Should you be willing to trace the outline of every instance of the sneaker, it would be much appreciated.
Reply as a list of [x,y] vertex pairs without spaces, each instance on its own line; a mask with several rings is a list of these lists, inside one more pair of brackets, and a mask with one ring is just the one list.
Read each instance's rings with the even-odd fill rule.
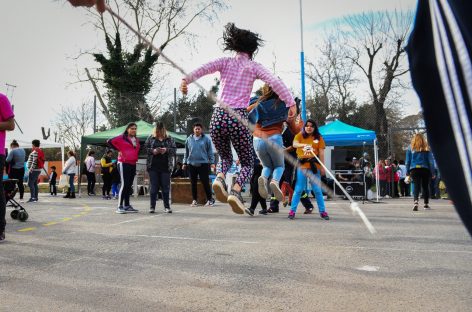
[[150,207],[149,212],[150,213],[155,213],[155,208],[154,207]]
[[21,203],[25,203],[24,199],[20,199],[19,202]]
[[136,209],[130,205],[131,206],[125,206],[124,208],[127,213],[136,213],[140,211]]
[[164,211],[166,213],[172,213],[172,212],[171,208],[165,208]]
[[246,208],[244,209],[247,214],[251,216],[254,216],[254,209],[252,208]]
[[285,198],[283,197],[285,197],[281,190],[277,181],[273,180],[272,180],[269,185],[272,192],[276,198],[279,202],[283,202]]
[[34,198],[30,198],[27,202],[27,203],[31,203],[35,201],[35,199]]
[[320,217],[325,220],[329,220],[330,219],[327,213],[328,212],[322,212],[321,214],[320,212]]
[[279,213],[279,208],[268,208],[267,211],[269,213]]
[[195,200],[193,200],[190,206],[193,207],[197,207],[198,206],[198,202]]
[[239,214],[244,214],[245,210],[244,201],[241,195],[241,193],[234,190],[232,190],[231,193],[232,194],[228,196],[228,200],[227,201],[230,205],[234,213]]
[[413,211],[418,211],[418,202],[415,202],[414,204]]
[[125,214],[127,213],[124,207],[123,206],[119,206],[115,212],[115,213],[120,214]]
[[4,230],[1,234],[0,232],[0,242],[5,241],[5,234]]
[[210,200],[209,199],[205,205],[206,206],[214,206],[215,202],[215,201],[212,197]]
[[304,214],[312,214],[313,208],[309,208],[305,209],[305,210]]
[[221,202],[224,203],[226,203],[228,199],[227,185],[224,179],[220,177],[217,177],[214,182],[212,186],[212,188],[215,194],[216,199]]
[[293,220],[295,217],[295,212],[291,210],[290,211],[288,217],[288,219]]
[[261,215],[267,215],[268,213],[267,209],[262,209],[257,212]]
[[107,200],[109,198],[105,195],[103,195],[102,198],[103,200]]
[[258,179],[258,190],[259,194],[262,198],[266,198],[268,197],[267,184],[267,178],[262,176],[261,175]]
[[424,206],[424,210],[431,210],[430,206],[428,205],[430,204],[425,204]]

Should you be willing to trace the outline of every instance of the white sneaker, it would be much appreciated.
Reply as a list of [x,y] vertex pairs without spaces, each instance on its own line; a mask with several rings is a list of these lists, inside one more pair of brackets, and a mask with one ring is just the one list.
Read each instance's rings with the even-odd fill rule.
[[195,200],[193,200],[190,206],[193,207],[197,207],[198,206],[198,202]]
[[285,198],[284,199],[284,195],[279,187],[279,182],[272,180],[269,185],[272,192],[276,198],[279,202],[283,202]]
[[212,198],[213,199],[208,200],[206,204],[204,205],[207,206],[214,206],[215,202],[216,201]]
[[268,197],[267,184],[267,178],[260,176],[258,179],[258,191],[260,196],[265,199]]

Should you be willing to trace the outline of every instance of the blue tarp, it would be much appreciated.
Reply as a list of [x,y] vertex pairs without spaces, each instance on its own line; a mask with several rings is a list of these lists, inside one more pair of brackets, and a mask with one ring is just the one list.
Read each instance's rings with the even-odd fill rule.
[[356,146],[366,144],[373,145],[376,138],[375,131],[362,129],[342,122],[337,120],[326,125],[319,127],[319,130],[324,139],[327,146]]

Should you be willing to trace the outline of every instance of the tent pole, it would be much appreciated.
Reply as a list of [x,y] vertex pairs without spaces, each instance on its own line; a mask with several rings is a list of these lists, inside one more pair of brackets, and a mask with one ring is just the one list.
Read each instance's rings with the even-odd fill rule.
[[375,139],[374,142],[374,154],[375,162],[374,167],[375,173],[376,191],[376,201],[379,202],[379,179],[378,175],[379,173],[377,167],[378,161],[378,154],[377,143],[377,139]]

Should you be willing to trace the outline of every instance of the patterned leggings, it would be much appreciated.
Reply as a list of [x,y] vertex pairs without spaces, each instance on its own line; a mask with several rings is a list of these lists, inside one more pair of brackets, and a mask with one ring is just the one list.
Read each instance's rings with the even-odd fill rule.
[[[233,160],[231,145],[232,144],[238,156],[241,166],[241,171],[237,178],[236,183],[243,187],[245,183],[249,180],[252,174],[254,161],[253,154],[253,138],[248,128],[240,124],[237,119],[233,118],[222,108],[216,107],[213,113],[210,124],[210,135],[220,157],[220,160],[217,167],[217,173],[222,172],[225,176],[232,164]],[[248,114],[246,110],[242,108],[233,110],[244,119],[247,119]]]

